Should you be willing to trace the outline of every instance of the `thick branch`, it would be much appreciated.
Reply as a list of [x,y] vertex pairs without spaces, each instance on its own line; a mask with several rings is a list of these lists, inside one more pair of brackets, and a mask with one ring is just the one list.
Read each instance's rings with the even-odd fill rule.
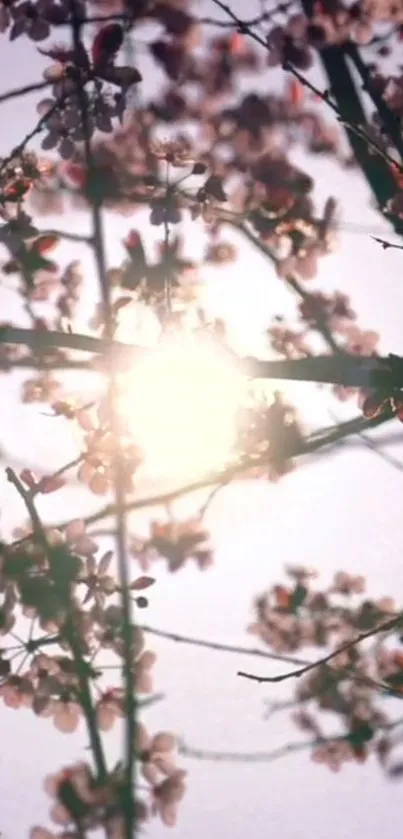
[[385,132],[399,153],[402,161],[403,159],[403,140],[401,126],[401,117],[391,110],[383,96],[374,82],[369,68],[362,59],[357,45],[353,43],[349,43],[346,48],[347,53],[360,76],[363,84],[363,88],[369,95],[381,119]]
[[[305,381],[323,383],[340,384],[347,387],[370,388],[386,388],[403,387],[403,360],[401,367],[392,369],[389,357],[361,357],[346,354],[338,357],[319,356],[293,360],[269,361],[248,357],[243,359],[234,357],[241,371],[252,378]],[[5,326],[0,328],[0,344],[18,344],[25,345],[37,352],[57,348],[74,350],[104,355],[109,360],[113,355],[113,361],[124,368],[143,358],[153,351],[115,341],[109,341],[82,334],[35,330]]]

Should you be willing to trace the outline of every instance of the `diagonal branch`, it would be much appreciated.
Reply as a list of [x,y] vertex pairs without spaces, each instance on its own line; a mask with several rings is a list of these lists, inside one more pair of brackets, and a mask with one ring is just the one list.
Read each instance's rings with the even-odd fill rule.
[[[367,181],[376,200],[379,210],[383,213],[387,203],[396,193],[397,188],[393,168],[402,169],[402,164],[398,164],[396,160],[377,144],[369,134],[366,116],[352,78],[343,48],[337,45],[323,47],[320,51],[320,57],[329,83],[330,91],[321,91],[289,62],[283,64],[283,69],[291,74],[303,85],[329,106],[345,129],[356,159]],[[246,25],[228,6],[219,0],[211,0],[237,24],[240,31],[247,35],[268,52],[270,48],[267,41]],[[314,9],[314,0],[302,0],[303,9],[308,19],[312,17]],[[389,219],[398,235],[403,234],[403,223],[397,218]]]
[[[148,508],[162,506],[184,496],[234,478],[239,475],[255,467],[264,466],[270,463],[270,456],[266,453],[258,457],[247,457],[223,471],[211,473],[197,480],[161,494],[135,499],[127,503],[125,508],[127,512]],[[315,433],[305,439],[299,449],[290,452],[289,456],[293,458],[311,454],[326,447],[331,446],[348,437],[358,434],[362,431],[377,427],[392,419],[392,417],[382,416],[370,420],[360,417],[335,426],[329,430],[319,433]],[[115,506],[110,503],[85,519],[87,525],[94,524],[115,514]],[[65,523],[56,526],[63,528]]]
[[393,618],[387,620],[369,630],[361,633],[351,640],[341,645],[326,656],[316,661],[289,672],[270,677],[261,677],[242,671],[238,671],[237,675],[247,679],[261,683],[279,683],[294,678],[299,678],[307,673],[328,663],[338,656],[338,655],[351,649],[363,641],[375,635],[395,629],[403,624],[403,613],[400,613]]
[[394,145],[403,161],[403,140],[401,128],[401,117],[392,111],[381,93],[372,79],[371,72],[369,68],[362,59],[357,45],[351,42],[346,45],[346,52],[351,60],[359,75],[363,84],[363,90],[368,93],[381,119],[384,128],[391,141]]

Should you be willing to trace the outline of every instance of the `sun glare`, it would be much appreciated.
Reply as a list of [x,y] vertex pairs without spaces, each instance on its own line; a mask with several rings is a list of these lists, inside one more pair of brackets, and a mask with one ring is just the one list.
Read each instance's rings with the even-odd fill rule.
[[210,340],[202,340],[195,336],[169,335],[125,376],[121,406],[136,441],[143,450],[147,467],[151,472],[185,478],[192,478],[225,465],[235,440],[237,414],[245,384],[244,377],[224,352]]

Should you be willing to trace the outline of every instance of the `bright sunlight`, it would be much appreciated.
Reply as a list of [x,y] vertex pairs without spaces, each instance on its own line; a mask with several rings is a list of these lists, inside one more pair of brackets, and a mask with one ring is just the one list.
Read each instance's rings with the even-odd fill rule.
[[121,404],[124,415],[129,419],[131,430],[144,453],[148,469],[167,475],[188,479],[203,475],[210,470],[224,468],[236,438],[236,417],[245,387],[245,379],[225,352],[211,340],[190,335],[172,334],[160,341],[157,346],[126,375]]

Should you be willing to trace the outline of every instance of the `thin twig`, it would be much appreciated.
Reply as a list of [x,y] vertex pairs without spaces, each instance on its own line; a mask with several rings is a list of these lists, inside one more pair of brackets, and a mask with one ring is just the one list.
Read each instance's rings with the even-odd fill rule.
[[190,637],[182,634],[161,630],[144,624],[139,626],[139,629],[146,633],[175,642],[184,644],[232,654],[253,656],[297,665],[308,664],[303,659],[291,656],[267,652],[267,651],[256,648],[250,648],[232,645]]
[[41,81],[36,83],[35,83],[12,89],[0,95],[0,104],[1,104],[15,98],[24,96],[30,93],[37,92],[50,87],[52,83],[48,81]]
[[377,236],[372,235],[371,238],[376,242],[381,245],[384,250],[390,249],[394,249],[403,250],[403,245],[392,243]]
[[[274,653],[265,651],[258,648],[250,648],[225,644],[201,639],[194,638],[180,634],[161,630],[145,625],[141,625],[140,628],[143,632],[175,642],[221,652],[233,654],[251,656],[289,663],[302,666],[308,666],[312,663],[305,659],[284,654]],[[379,682],[367,676],[352,672],[348,672],[340,676],[340,681],[346,679],[384,691],[391,695],[402,698],[402,692],[383,682]],[[290,703],[281,703],[276,705],[276,709],[278,710],[290,707]]]
[[353,639],[341,645],[326,656],[316,661],[289,672],[275,676],[262,677],[242,671],[237,672],[238,676],[260,683],[279,683],[294,678],[299,678],[307,673],[328,663],[338,656],[338,655],[351,649],[363,641],[382,632],[386,632],[393,629],[402,624],[403,616],[403,612],[393,618],[383,622],[376,627],[359,634]]
[[23,140],[14,147],[7,157],[1,159],[0,162],[0,177],[12,160],[20,156],[23,152],[28,144],[37,134],[41,132],[46,125],[47,121],[57,112],[66,97],[65,96],[55,101],[54,105],[43,115],[32,130],[25,136]]

